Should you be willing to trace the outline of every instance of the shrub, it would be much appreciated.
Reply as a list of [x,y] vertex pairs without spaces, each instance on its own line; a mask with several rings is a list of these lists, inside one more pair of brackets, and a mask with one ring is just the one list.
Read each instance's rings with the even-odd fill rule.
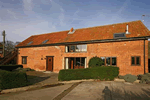
[[90,59],[88,64],[90,68],[93,67],[98,67],[103,65],[104,63],[102,59],[98,57],[94,57]]
[[120,75],[117,77],[120,79],[124,79],[124,76]]
[[124,80],[127,82],[133,82],[137,80],[137,76],[129,74],[128,74],[124,76]]
[[2,70],[11,71],[20,67],[23,68],[23,66],[21,65],[1,65],[0,68]]
[[136,79],[141,80],[143,75],[141,74],[137,75],[138,78]]
[[25,86],[28,84],[27,81],[27,77],[26,73],[20,72],[11,72],[3,70],[0,70],[0,89],[8,89],[20,87]]
[[146,74],[144,74],[141,79],[140,82],[141,83],[145,83],[150,81],[150,77]]
[[15,71],[23,72],[30,71],[36,71],[34,69],[28,68],[23,68],[19,67],[19,68],[12,70]]
[[118,76],[119,72],[119,68],[118,67],[114,67],[108,66],[110,67],[97,67],[82,69],[64,69],[59,71],[58,80],[63,81],[75,80],[88,79],[96,79],[105,80],[103,79],[108,80],[114,80],[114,78]]

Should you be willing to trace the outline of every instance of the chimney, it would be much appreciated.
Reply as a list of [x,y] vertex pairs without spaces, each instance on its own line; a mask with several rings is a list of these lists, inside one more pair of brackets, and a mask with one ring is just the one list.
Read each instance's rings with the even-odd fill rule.
[[73,26],[70,30],[70,32],[73,32],[74,28],[73,30]]
[[130,34],[128,30],[128,23],[126,26],[126,34]]

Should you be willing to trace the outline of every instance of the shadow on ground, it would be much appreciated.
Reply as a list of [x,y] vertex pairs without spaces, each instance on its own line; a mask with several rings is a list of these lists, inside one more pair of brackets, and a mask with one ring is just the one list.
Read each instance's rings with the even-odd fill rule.
[[103,91],[104,95],[103,93],[103,98],[99,100],[150,100],[150,89],[143,89],[142,87],[141,91],[135,91],[137,92],[129,91],[125,90],[124,88],[120,89],[115,88],[109,89],[108,86],[105,86],[105,87]]
[[49,76],[43,77],[35,76],[27,75],[27,79],[29,83],[29,85],[32,85],[43,81],[51,77]]

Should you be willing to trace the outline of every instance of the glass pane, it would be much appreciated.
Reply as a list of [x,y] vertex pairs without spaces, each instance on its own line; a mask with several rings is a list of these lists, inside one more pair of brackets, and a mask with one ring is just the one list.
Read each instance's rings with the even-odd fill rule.
[[106,65],[110,65],[110,57],[106,57]]
[[68,45],[67,48],[68,52],[70,52],[70,49]]
[[75,46],[73,46],[75,45],[71,46],[71,52],[73,50],[74,53],[75,51]]
[[80,58],[76,58],[76,66],[80,66]]
[[80,45],[76,45],[76,49],[77,53],[78,51],[82,51],[82,46]]
[[135,59],[136,58],[132,57],[132,64],[135,64]]
[[116,65],[116,57],[112,57],[112,65]]
[[26,64],[26,58],[24,57],[22,58],[23,62],[21,63]]
[[140,57],[136,57],[136,64],[139,65],[140,63]]
[[105,57],[101,57],[102,61],[103,61],[103,65],[105,65]]
[[82,51],[87,51],[87,48],[86,50],[87,46],[88,45],[82,45]]
[[85,66],[85,58],[81,58],[81,66]]

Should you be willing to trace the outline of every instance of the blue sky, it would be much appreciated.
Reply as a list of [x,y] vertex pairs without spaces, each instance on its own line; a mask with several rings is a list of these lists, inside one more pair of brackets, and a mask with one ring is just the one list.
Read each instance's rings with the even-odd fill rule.
[[[66,30],[70,30],[71,27],[76,28],[74,29],[81,28],[90,27],[104,25],[116,23],[128,22],[129,21],[140,20],[144,19],[144,23],[150,31],[150,1],[148,0],[0,0],[0,31],[1,33],[4,29],[6,32],[6,40],[10,40],[14,42],[19,41],[21,42],[27,38],[32,35],[47,33]],[[2,41],[2,35],[0,35],[0,41]],[[142,18],[143,13],[146,16]]]

